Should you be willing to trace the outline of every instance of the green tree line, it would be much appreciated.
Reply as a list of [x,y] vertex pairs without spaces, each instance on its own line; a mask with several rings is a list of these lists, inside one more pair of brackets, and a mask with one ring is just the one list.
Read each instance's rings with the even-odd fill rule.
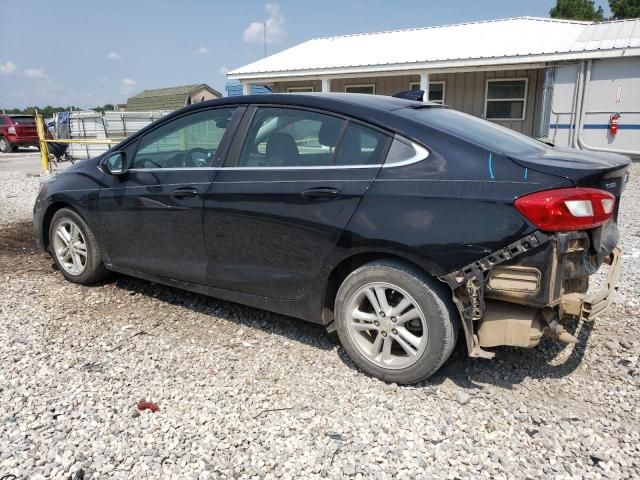
[[592,21],[615,20],[629,18],[636,18],[640,17],[640,0],[608,0],[609,7],[612,13],[611,17],[605,18],[602,6],[596,6],[593,0],[557,0],[556,5],[548,12],[552,18]]
[[[6,114],[22,114],[35,115],[36,111],[40,113],[43,117],[48,118],[52,117],[54,113],[65,111],[78,110],[85,110],[76,106],[67,106],[65,107],[48,105],[43,107],[29,106],[22,109],[15,108],[11,109],[0,109],[2,111]],[[101,112],[112,111],[116,108],[113,104],[106,104],[102,106],[97,106],[90,109]]]

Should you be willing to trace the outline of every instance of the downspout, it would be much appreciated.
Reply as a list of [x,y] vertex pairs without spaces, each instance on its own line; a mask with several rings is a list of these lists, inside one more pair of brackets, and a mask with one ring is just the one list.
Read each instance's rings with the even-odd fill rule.
[[[594,147],[586,144],[582,139],[583,135],[584,118],[585,114],[585,108],[581,108],[578,124],[578,131],[577,142],[579,147],[585,150],[597,151],[622,154],[636,156],[640,156],[640,151],[622,150],[603,147]],[[592,67],[592,60],[588,60],[586,74],[584,80],[584,89],[582,93],[582,101],[581,103],[582,107],[586,106],[588,96]]]
[[576,110],[578,87],[580,83],[580,73],[582,65],[578,64],[576,71],[576,81],[572,97],[572,101],[569,120],[568,143],[567,147],[573,147],[574,143],[573,141],[574,129]]
[[579,130],[579,121],[583,106],[582,102],[584,89],[585,65],[585,61],[579,63],[578,78],[575,94],[575,100],[573,110],[573,117],[571,122],[572,134],[571,132],[570,146],[573,148],[578,148],[577,137]]

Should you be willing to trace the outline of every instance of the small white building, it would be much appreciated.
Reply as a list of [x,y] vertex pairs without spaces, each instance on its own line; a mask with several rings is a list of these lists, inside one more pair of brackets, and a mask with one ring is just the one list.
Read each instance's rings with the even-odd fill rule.
[[[245,94],[255,84],[268,86],[274,92],[348,92],[390,95],[406,90],[418,89],[426,91],[425,101],[444,103],[455,109],[482,117],[534,137],[542,137],[559,145],[640,155],[640,19],[594,23],[527,17],[313,39],[230,72],[227,78],[242,81]],[[620,114],[617,135],[608,127],[611,115]]]

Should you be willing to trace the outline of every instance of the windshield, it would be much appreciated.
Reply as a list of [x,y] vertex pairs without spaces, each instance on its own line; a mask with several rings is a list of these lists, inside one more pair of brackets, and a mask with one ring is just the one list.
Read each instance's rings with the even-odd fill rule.
[[35,118],[30,116],[10,116],[11,119],[14,124],[19,125],[35,125]]
[[500,126],[488,121],[457,111],[445,108],[405,108],[394,112],[411,119],[466,140],[490,150],[508,155],[526,155],[546,152],[550,147],[540,142],[505,127]]

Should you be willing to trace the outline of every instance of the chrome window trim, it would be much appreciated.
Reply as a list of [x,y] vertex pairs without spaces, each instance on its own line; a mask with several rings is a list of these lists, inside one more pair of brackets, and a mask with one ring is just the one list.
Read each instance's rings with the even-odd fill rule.
[[417,163],[428,158],[430,153],[429,154],[429,150],[413,141],[404,138],[398,135],[395,135],[393,140],[402,142],[412,147],[415,152],[414,156],[400,162],[392,163],[388,164],[383,162],[382,168],[391,168],[409,165],[415,163]]
[[294,171],[317,170],[338,170],[391,168],[409,165],[429,158],[429,150],[413,141],[404,138],[396,134],[393,139],[411,146],[416,153],[410,158],[397,163],[387,164],[386,163],[371,165],[339,165],[317,166],[266,167],[253,167],[249,166],[243,167],[198,167],[160,168],[128,169],[127,172],[151,172],[174,171],[216,171],[220,170],[233,171]]

